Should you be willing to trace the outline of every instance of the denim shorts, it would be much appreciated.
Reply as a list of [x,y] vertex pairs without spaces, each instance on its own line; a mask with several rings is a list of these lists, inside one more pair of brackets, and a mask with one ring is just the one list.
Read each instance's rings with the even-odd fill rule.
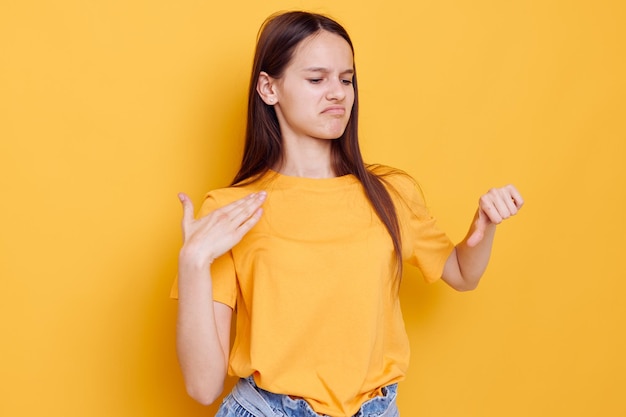
[[[257,387],[252,377],[240,379],[231,392],[223,401],[215,417],[320,417],[304,399],[294,399],[286,395],[274,394]],[[371,399],[365,402],[353,417],[399,417],[399,413],[396,405],[397,383],[382,388],[382,395]]]

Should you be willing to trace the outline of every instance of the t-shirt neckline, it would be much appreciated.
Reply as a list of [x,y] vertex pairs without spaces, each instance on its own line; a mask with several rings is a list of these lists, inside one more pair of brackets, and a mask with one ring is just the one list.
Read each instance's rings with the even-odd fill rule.
[[267,178],[280,185],[291,186],[303,186],[319,188],[333,188],[351,184],[358,182],[357,178],[353,175],[349,174],[335,177],[323,178],[302,177],[286,175],[272,169],[269,169],[266,175]]

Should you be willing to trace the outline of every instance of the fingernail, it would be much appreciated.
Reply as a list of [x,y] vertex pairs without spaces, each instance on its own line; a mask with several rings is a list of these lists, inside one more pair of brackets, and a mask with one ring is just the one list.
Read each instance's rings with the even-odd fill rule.
[[262,191],[258,192],[258,197],[260,200],[264,200],[267,196],[267,192],[265,191]]

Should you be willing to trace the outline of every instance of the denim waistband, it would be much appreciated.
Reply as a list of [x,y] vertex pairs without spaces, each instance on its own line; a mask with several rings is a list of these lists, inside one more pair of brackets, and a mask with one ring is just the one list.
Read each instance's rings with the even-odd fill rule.
[[[239,379],[231,394],[236,401],[250,413],[255,416],[280,417],[320,417],[304,399],[295,399],[285,395],[272,393],[257,387],[252,377]],[[396,404],[397,384],[392,384],[382,388],[382,395],[371,399],[365,402],[353,417],[398,417],[398,413]]]

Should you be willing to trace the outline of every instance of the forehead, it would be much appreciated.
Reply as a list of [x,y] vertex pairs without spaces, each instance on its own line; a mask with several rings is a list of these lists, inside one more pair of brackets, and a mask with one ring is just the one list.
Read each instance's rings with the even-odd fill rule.
[[322,67],[331,69],[337,67],[342,70],[353,69],[353,55],[351,47],[345,39],[338,35],[323,30],[304,39],[297,47],[294,52],[290,66],[300,69],[304,69],[314,67]]

